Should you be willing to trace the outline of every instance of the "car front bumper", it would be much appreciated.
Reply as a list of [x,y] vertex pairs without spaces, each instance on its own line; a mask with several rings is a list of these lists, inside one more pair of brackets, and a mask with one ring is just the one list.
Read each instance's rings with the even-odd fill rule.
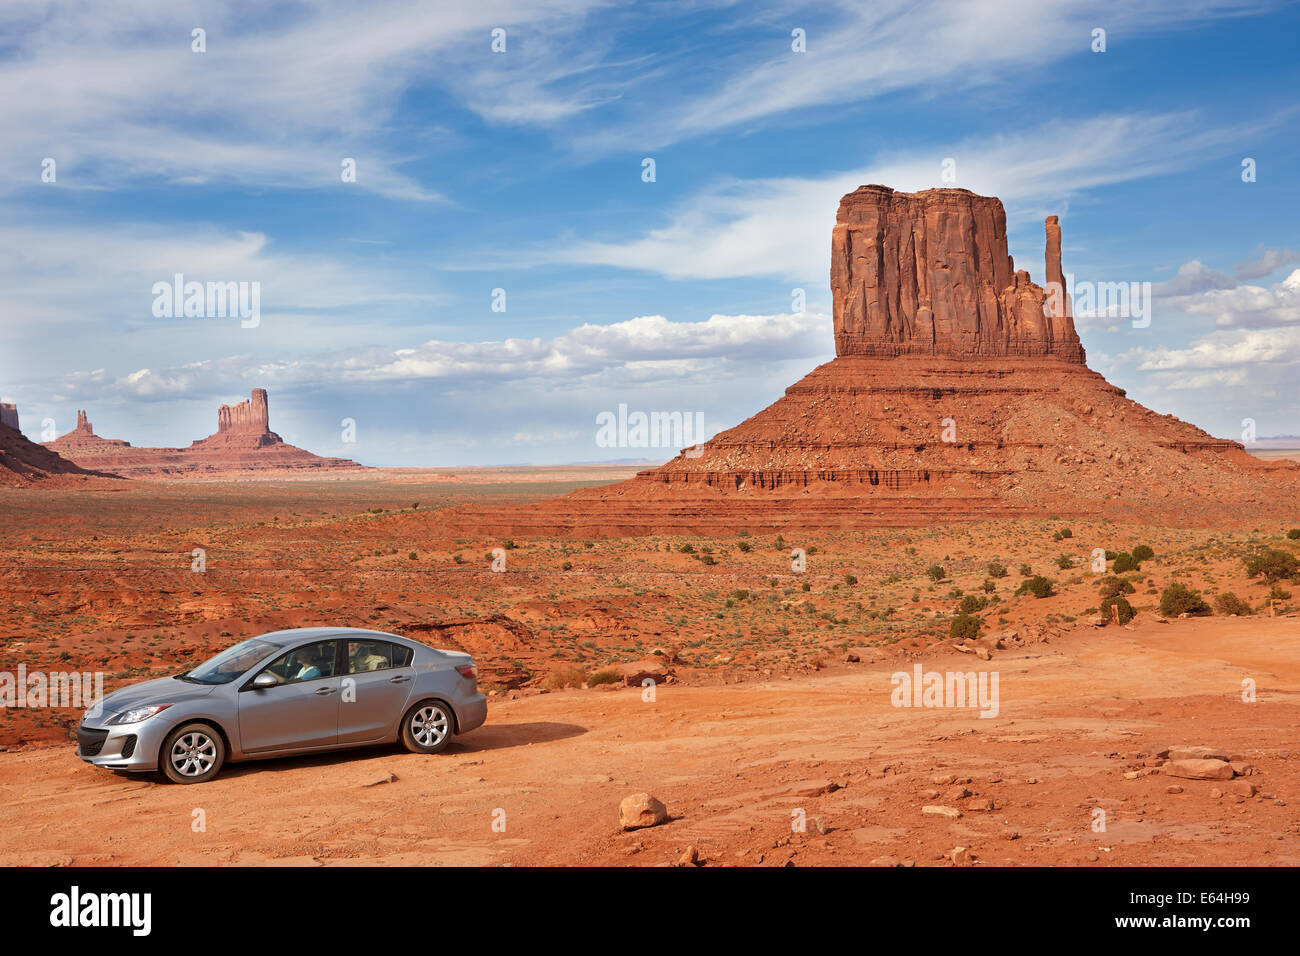
[[77,756],[84,761],[98,767],[117,770],[140,771],[158,770],[158,753],[168,728],[164,723],[150,719],[133,724],[109,726],[98,726],[84,722],[77,726]]

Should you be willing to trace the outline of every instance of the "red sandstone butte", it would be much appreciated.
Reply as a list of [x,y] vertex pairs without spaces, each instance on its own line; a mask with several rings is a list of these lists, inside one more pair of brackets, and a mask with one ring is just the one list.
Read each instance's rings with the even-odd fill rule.
[[60,487],[82,483],[90,479],[112,477],[82,468],[54,452],[28,439],[21,433],[16,406],[10,403],[0,403],[0,486],[12,487],[19,486]]
[[270,476],[280,472],[297,473],[312,471],[358,470],[364,467],[349,459],[324,458],[287,443],[269,428],[269,403],[266,389],[253,389],[250,399],[231,405],[219,406],[217,432],[184,448],[137,448],[124,441],[97,437],[84,411],[79,411],[77,428],[45,446],[82,466],[124,477],[141,478],[179,478],[257,475]]
[[772,405],[699,446],[626,482],[581,491],[525,509],[460,508],[463,527],[503,534],[633,535],[672,532],[727,534],[739,530],[811,530],[935,524],[994,517],[1073,515],[1206,526],[1220,520],[1291,516],[1300,500],[1300,467],[1253,458],[1239,442],[1217,439],[1189,423],[1145,409],[1088,367],[1061,284],[1061,228],[1056,215],[1046,219],[1046,289],[1014,265],[1007,251],[1005,213],[1000,200],[959,189],[933,189],[910,194],[875,185],[859,188],[842,199],[830,245],[836,359],[814,369]]

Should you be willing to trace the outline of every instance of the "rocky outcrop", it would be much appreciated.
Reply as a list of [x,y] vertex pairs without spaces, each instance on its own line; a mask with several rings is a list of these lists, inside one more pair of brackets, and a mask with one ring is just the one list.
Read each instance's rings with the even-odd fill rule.
[[[916,193],[899,193],[885,186],[869,185],[842,198],[832,239],[831,268],[836,354],[884,357],[907,354],[992,357],[1007,356],[1050,356],[1082,364],[1085,354],[1067,310],[1052,308],[1047,291],[1030,280],[1028,272],[1017,272],[1008,251],[1005,212],[998,198],[980,196],[963,189],[934,189]],[[1048,219],[1048,281],[1060,281],[1060,230],[1055,217]]]
[[184,448],[137,448],[124,441],[97,437],[84,411],[78,413],[78,427],[46,446],[82,466],[126,477],[141,478],[177,478],[264,475],[317,471],[356,470],[364,467],[349,459],[325,458],[287,443],[269,428],[269,402],[266,389],[253,389],[250,399],[231,405],[222,404],[218,410],[217,432]]
[[26,486],[61,487],[73,484],[82,484],[91,479],[109,477],[80,467],[51,450],[26,438],[19,430],[16,405],[6,403],[0,405],[0,486]]

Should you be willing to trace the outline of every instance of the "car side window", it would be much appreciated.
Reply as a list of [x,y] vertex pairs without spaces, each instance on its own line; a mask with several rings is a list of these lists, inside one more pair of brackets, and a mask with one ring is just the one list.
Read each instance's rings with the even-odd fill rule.
[[410,649],[384,641],[372,640],[348,641],[347,648],[347,666],[349,674],[361,673],[406,666],[409,662],[412,653]]
[[300,647],[286,653],[271,663],[265,670],[276,676],[282,684],[332,677],[335,669],[336,641],[326,641]]

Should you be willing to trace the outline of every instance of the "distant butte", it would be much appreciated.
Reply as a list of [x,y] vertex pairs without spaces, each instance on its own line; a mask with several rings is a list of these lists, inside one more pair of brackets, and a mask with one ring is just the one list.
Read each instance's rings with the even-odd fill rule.
[[0,403],[0,487],[24,486],[59,487],[82,484],[91,479],[113,477],[84,469],[56,453],[26,438],[21,432],[16,405],[10,403]]
[[1251,457],[1239,442],[1217,439],[1189,423],[1145,409],[1088,367],[1062,283],[1060,224],[1056,215],[1046,218],[1045,289],[1009,257],[1002,202],[957,188],[905,193],[871,184],[842,197],[832,237],[830,266],[836,358],[812,371],[769,407],[691,451],[629,480],[519,509],[462,508],[464,525],[497,534],[724,534],[737,530],[902,527],[995,517],[1077,515],[1205,525],[1229,516],[1292,514],[1300,501],[1300,467]]
[[84,411],[79,411],[76,428],[45,446],[83,467],[131,478],[233,477],[319,471],[359,470],[365,467],[349,459],[322,457],[287,443],[269,428],[269,404],[266,389],[253,389],[250,399],[232,405],[221,405],[218,411],[217,432],[184,448],[135,448],[127,442],[97,436]]

